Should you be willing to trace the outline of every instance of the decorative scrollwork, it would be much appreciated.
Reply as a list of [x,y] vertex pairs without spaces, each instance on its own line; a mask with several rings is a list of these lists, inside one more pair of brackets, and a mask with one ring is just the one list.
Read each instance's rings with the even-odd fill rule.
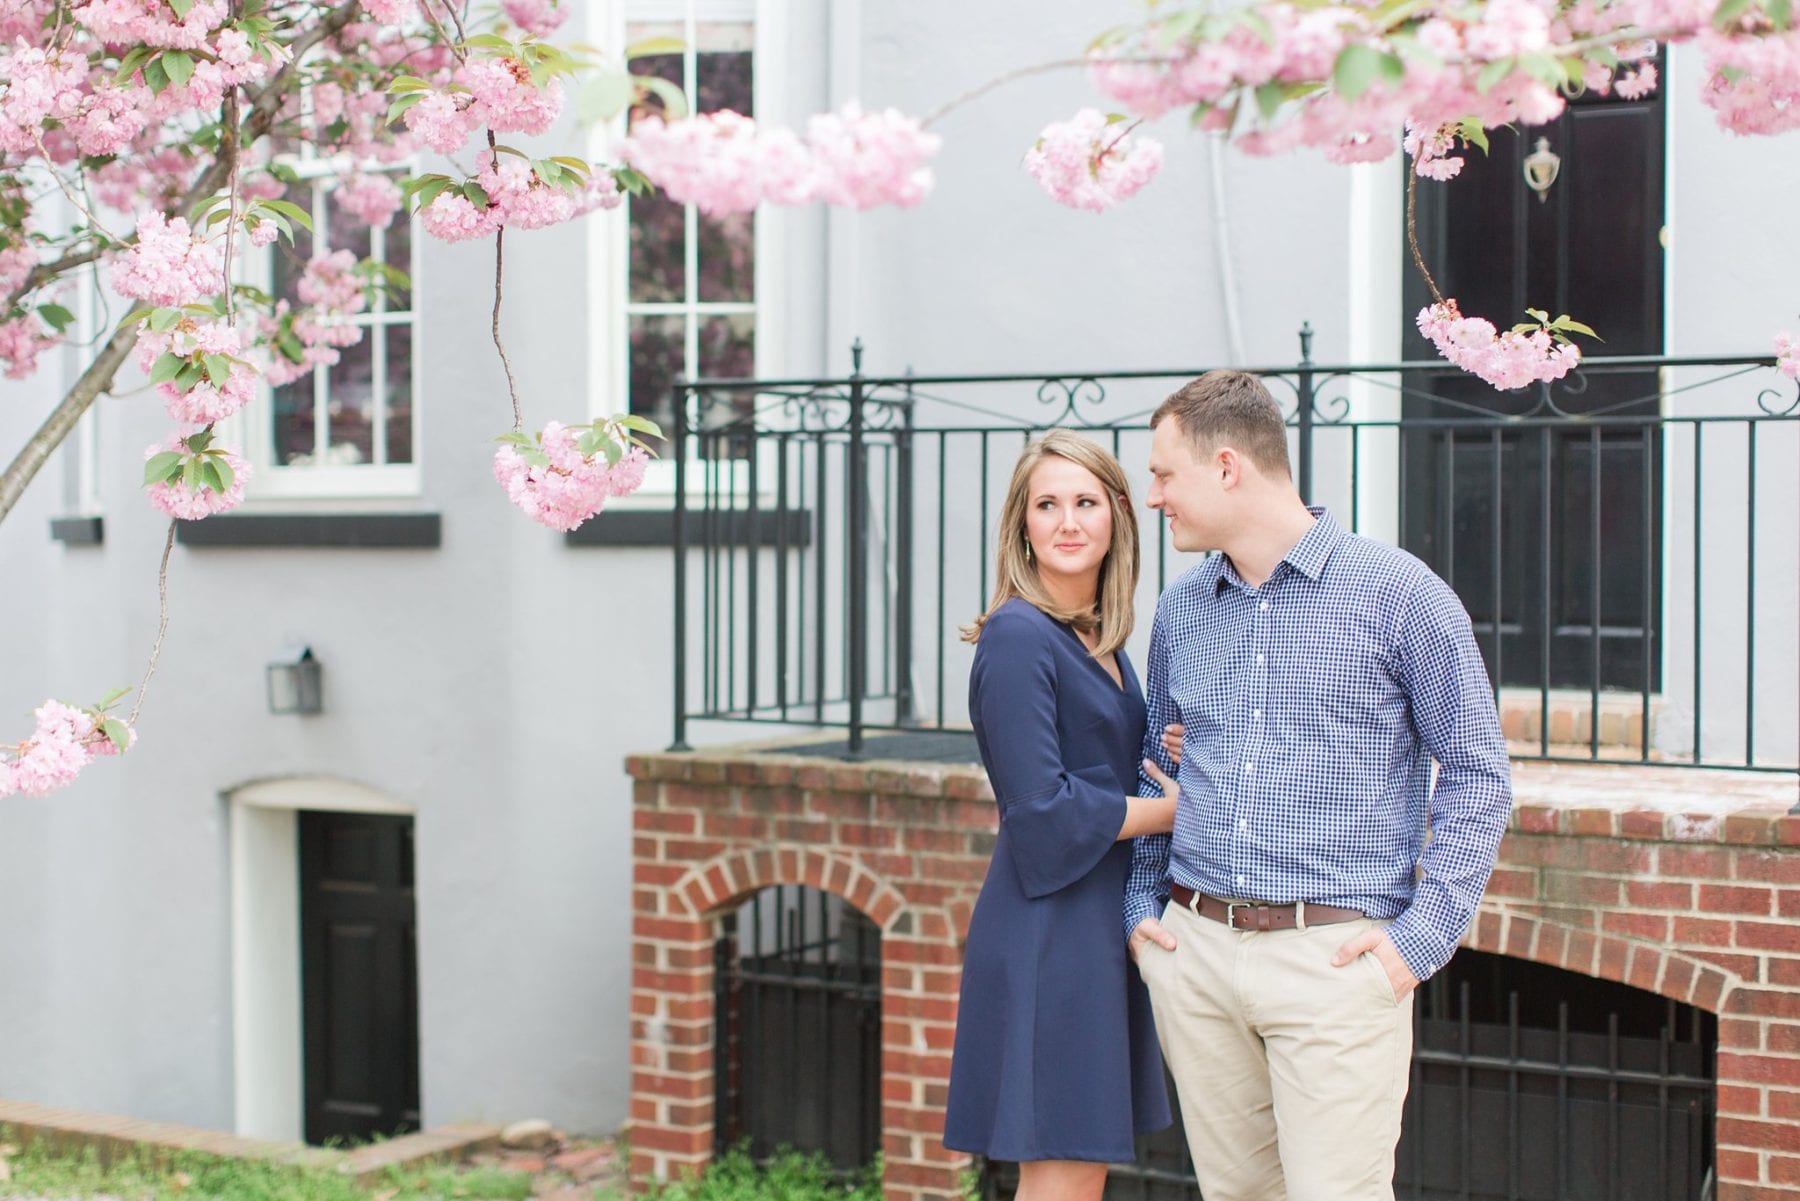
[[1775,417],[1786,417],[1800,412],[1800,382],[1797,382],[1794,395],[1786,400],[1785,404],[1780,404],[1781,392],[1776,388],[1767,388],[1760,391],[1757,397],[1757,406],[1767,415]]
[[1104,426],[1106,422],[1092,419],[1080,412],[1079,407],[1084,404],[1091,408],[1103,404],[1106,398],[1106,390],[1095,377],[1081,377],[1073,379],[1061,378],[1046,379],[1038,386],[1037,399],[1041,404],[1050,405],[1062,404],[1062,409],[1044,423],[1047,427],[1070,423],[1089,428]]

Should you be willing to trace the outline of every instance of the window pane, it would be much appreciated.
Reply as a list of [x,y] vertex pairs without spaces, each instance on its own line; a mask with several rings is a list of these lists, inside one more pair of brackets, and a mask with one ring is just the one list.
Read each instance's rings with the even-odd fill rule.
[[696,66],[696,96],[692,98],[697,111],[710,112],[728,109],[752,117],[752,63],[753,29],[749,23],[715,23],[702,23],[697,29]]
[[[293,240],[291,247],[284,238],[278,238],[273,245],[273,275],[271,283],[272,294],[279,299],[286,299],[294,308],[302,307],[294,286],[314,254],[313,236],[306,228],[291,221]],[[311,215],[313,211],[313,190],[310,184],[297,184],[290,187],[282,198],[295,204]]]
[[672,431],[671,389],[676,378],[685,373],[685,320],[677,316],[635,316],[630,319],[630,375],[628,389],[630,412],[652,418],[667,433]]
[[[676,53],[645,56],[632,60],[631,69],[634,75],[662,78],[685,90],[683,55]],[[685,41],[682,23],[643,23],[628,25],[626,35],[628,44],[652,38],[671,38],[677,41]],[[628,115],[628,122],[650,115],[663,115],[664,109],[663,102],[652,92],[648,92],[635,101]]]
[[363,337],[356,345],[340,349],[340,361],[329,369],[327,406],[328,440],[325,461],[332,465],[350,465],[368,463],[372,456],[372,431],[371,420],[373,365],[373,340],[366,328]]
[[701,214],[697,220],[697,267],[699,299],[704,302],[749,302],[754,300],[754,221],[752,213],[738,213],[715,219]]
[[752,312],[704,317],[700,325],[698,375],[707,378],[750,378],[754,376],[754,347],[755,317]]
[[315,448],[314,410],[314,373],[309,372],[290,383],[273,390],[274,460],[277,465],[296,465],[310,462]]
[[386,326],[387,428],[387,462],[392,463],[409,463],[413,462],[412,429],[413,382],[412,375],[412,331],[410,323]]
[[630,281],[629,300],[640,302],[685,301],[685,207],[657,194],[629,199]]
[[[411,221],[403,209],[397,213],[386,229],[384,262],[410,277],[412,269],[411,258]],[[389,310],[411,308],[410,292],[394,291],[388,295],[387,303]]]

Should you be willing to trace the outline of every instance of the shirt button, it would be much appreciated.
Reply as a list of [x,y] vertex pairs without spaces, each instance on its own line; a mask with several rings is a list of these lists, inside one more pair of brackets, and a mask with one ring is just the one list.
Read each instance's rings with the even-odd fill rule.
[[1238,875],[1236,879],[1237,884],[1241,889],[1245,884],[1245,877],[1242,875]]
[[1240,819],[1238,826],[1240,831],[1247,830],[1247,819]]
[[1253,718],[1260,721],[1262,718],[1262,711],[1259,707],[1253,710]]
[[1244,765],[1244,772],[1250,775],[1253,771],[1253,763],[1247,761]]
[[1261,611],[1266,611],[1270,608],[1268,600],[1263,600],[1260,605]]
[[1256,656],[1256,663],[1260,665],[1265,662],[1265,655],[1259,652]]

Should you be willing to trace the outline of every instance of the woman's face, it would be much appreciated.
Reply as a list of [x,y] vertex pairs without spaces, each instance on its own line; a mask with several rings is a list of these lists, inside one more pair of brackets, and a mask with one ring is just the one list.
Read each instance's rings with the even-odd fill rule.
[[1040,575],[1074,579],[1097,574],[1112,542],[1112,507],[1101,481],[1088,469],[1056,455],[1046,455],[1030,474],[1026,516],[1026,535]]

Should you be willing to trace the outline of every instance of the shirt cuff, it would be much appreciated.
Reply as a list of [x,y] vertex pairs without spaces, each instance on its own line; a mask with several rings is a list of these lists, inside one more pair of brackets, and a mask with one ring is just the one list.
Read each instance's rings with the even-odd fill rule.
[[1404,910],[1387,929],[1388,937],[1411,972],[1422,983],[1434,975],[1446,965],[1455,949],[1455,944],[1446,940],[1430,927],[1424,915],[1415,907]]
[[1158,918],[1166,899],[1153,893],[1127,894],[1124,904],[1124,933],[1127,943],[1136,928],[1145,918]]

